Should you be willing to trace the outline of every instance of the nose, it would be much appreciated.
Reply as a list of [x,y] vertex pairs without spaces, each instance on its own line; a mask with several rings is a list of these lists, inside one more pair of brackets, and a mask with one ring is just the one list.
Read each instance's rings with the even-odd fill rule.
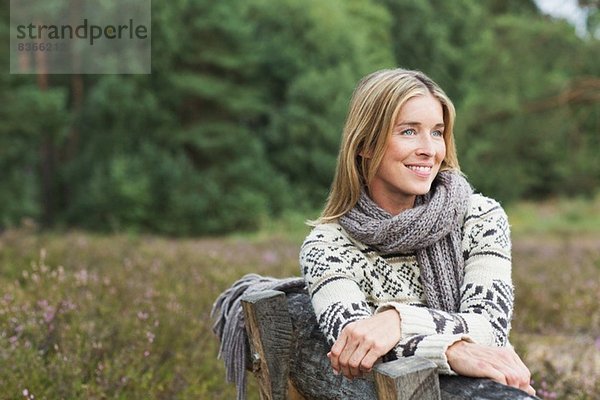
[[421,155],[429,157],[433,157],[435,154],[435,147],[431,135],[419,135],[419,143],[416,151],[417,155]]

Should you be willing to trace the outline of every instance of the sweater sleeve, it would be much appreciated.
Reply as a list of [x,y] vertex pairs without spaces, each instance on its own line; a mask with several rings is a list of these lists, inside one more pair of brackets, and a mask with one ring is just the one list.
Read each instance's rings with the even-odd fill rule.
[[300,262],[301,270],[307,284],[313,307],[321,330],[325,335],[329,344],[333,345],[343,328],[350,323],[371,316],[373,313],[359,284],[363,274],[361,264],[365,261],[357,249],[343,241],[343,237],[334,235],[326,231],[321,232],[314,230],[304,243],[300,252]]
[[[461,290],[461,300],[459,312],[451,313],[429,308],[419,304],[404,304],[396,302],[388,302],[381,305],[376,312],[392,307],[396,308],[401,316],[402,330],[402,339],[396,351],[404,356],[419,354],[421,346],[429,347],[428,353],[434,354],[433,342],[438,341],[438,360],[445,359],[441,355],[459,334],[474,342],[491,346],[507,346],[513,307],[513,288],[511,278],[510,234],[507,216],[496,201],[477,195],[465,221],[463,245],[465,257],[465,275]],[[438,364],[443,368],[447,368],[441,360]]]
[[420,335],[404,336],[395,348],[396,357],[408,357],[416,355],[423,357],[435,363],[437,367],[437,372],[441,374],[452,375],[456,375],[449,365],[446,355],[446,350],[453,344],[461,340],[473,342],[472,338],[465,334],[418,334]]

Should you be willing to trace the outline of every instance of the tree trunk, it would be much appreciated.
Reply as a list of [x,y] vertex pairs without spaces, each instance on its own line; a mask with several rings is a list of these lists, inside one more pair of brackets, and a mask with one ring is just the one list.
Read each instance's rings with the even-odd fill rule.
[[[55,166],[55,154],[56,152],[53,139],[53,132],[41,132],[42,139],[39,152],[40,154],[40,165],[42,221],[42,226],[51,226],[54,220],[55,204],[54,172]],[[48,67],[47,52],[43,51],[36,51],[35,56],[37,77],[37,81],[40,91],[45,91],[49,88]],[[42,39],[38,38],[36,42],[38,46],[42,43]],[[38,20],[35,25],[40,25]]]

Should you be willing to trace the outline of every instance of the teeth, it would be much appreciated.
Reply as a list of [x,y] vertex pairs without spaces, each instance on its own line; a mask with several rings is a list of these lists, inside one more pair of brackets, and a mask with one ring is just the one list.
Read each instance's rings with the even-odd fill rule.
[[431,167],[423,166],[408,166],[409,169],[419,172],[427,172],[431,171]]

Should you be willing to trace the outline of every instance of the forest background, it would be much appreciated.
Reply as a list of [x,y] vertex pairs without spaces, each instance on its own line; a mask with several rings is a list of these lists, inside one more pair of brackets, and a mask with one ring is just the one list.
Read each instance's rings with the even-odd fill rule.
[[[542,15],[532,0],[441,1],[375,0],[290,0],[156,1],[152,5],[152,75],[1,75],[0,79],[0,226],[18,226],[25,217],[47,227],[79,227],[103,231],[128,230],[176,235],[202,235],[254,229],[265,219],[289,210],[314,211],[323,204],[332,178],[341,132],[351,92],[359,78],[377,69],[400,66],[422,70],[442,85],[457,107],[456,139],[462,168],[477,190],[505,202],[554,196],[595,196],[600,178],[599,129],[600,51],[598,1],[579,1],[588,11],[587,31],[578,35],[571,24]],[[7,11],[4,7],[0,35],[7,37]],[[8,47],[0,51],[0,62],[8,66]]]
[[[224,383],[223,365],[216,358],[218,344],[210,331],[209,310],[216,296],[246,272],[280,276],[298,275],[297,250],[307,229],[302,220],[316,217],[329,189],[349,98],[358,79],[374,70],[399,66],[423,70],[443,87],[457,106],[456,138],[461,166],[475,189],[504,203],[513,227],[516,314],[511,339],[534,373],[535,386],[542,398],[594,399],[600,394],[600,80],[600,1],[578,1],[587,18],[583,28],[543,14],[532,0],[219,0],[153,0],[152,5],[152,75],[0,75],[0,399],[37,399],[174,398],[231,399],[234,389]],[[0,7],[0,36],[8,43],[8,7]],[[9,65],[9,46],[0,47],[0,64]]]

